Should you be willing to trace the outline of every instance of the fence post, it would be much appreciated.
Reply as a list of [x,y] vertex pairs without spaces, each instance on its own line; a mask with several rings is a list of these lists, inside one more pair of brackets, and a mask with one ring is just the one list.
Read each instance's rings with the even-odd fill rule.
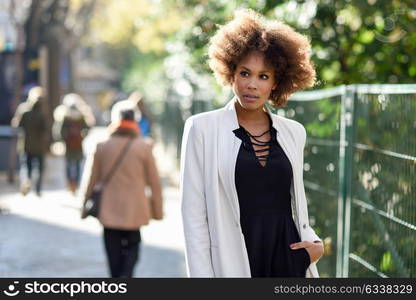
[[352,183],[352,173],[355,131],[355,119],[354,108],[356,92],[355,94],[356,87],[355,84],[346,86],[342,96],[341,105],[340,127],[339,180],[338,210],[337,247],[337,254],[336,277],[348,277],[349,271],[349,254],[350,232],[351,203]]

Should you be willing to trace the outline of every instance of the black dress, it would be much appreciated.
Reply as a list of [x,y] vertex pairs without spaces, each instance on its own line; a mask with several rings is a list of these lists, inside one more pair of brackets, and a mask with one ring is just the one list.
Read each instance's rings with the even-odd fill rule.
[[[276,131],[271,125],[270,119],[270,130],[271,138],[269,142],[263,143],[256,141],[254,137],[250,138],[249,134],[242,126],[234,131],[235,135],[242,140],[238,155],[235,172],[235,182],[239,201],[241,225],[246,244],[252,277],[305,277],[306,270],[310,263],[309,255],[305,249],[293,250],[289,248],[290,244],[301,241],[292,216],[290,190],[293,174],[290,162],[276,139]],[[257,144],[262,149],[269,149],[268,155],[265,151],[254,151],[253,142]],[[266,162],[264,167],[260,164],[259,159]]]

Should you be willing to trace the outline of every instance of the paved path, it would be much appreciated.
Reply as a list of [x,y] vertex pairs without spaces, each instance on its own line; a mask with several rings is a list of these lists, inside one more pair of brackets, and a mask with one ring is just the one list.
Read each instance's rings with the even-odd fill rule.
[[[64,174],[64,163],[63,156],[47,156],[46,167],[48,171],[45,175],[45,189],[41,197],[37,197],[33,192],[24,197],[18,192],[18,186],[6,183],[6,174],[0,174],[0,277],[109,277],[102,239],[102,228],[96,220],[90,217],[85,220],[79,218],[80,197],[75,197],[66,189]],[[152,221],[149,225],[142,228],[142,243],[139,263],[135,270],[135,277],[185,277],[183,249],[182,225],[180,218],[179,197],[177,187],[168,183],[165,178],[177,178],[177,174],[172,175],[172,170],[164,169],[165,164],[162,148],[156,147],[155,152],[159,159],[164,186],[165,219],[161,221]],[[93,142],[91,137],[87,147],[91,152],[91,146],[98,138],[102,131],[96,131]]]

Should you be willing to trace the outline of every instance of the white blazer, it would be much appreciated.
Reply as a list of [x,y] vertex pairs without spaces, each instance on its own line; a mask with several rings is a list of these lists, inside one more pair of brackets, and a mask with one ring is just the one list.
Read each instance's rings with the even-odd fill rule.
[[[240,224],[240,216],[239,205],[235,183],[235,166],[241,142],[232,132],[239,127],[233,98],[224,108],[195,115],[186,120],[182,143],[181,166],[181,206],[184,231],[187,272],[190,277],[251,277],[248,256],[244,238]],[[303,153],[306,137],[305,129],[300,123],[276,115],[268,111],[271,117],[273,126],[277,132],[277,139],[291,163],[293,171],[293,178],[291,190],[292,211],[294,220],[302,241],[315,241],[320,239],[309,225],[308,214],[303,181]],[[306,272],[306,277],[320,277],[315,263],[311,263]]]

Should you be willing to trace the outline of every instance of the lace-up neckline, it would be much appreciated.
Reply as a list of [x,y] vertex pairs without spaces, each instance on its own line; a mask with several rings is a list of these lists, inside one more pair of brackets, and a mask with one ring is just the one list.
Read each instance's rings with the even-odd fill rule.
[[[268,130],[259,135],[253,135],[242,126],[240,125],[247,137],[247,139],[243,140],[243,147],[250,151],[254,152],[255,155],[261,166],[265,168],[271,150],[271,146],[273,142],[273,133],[272,135],[271,124]],[[263,141],[259,139],[267,134],[270,134],[270,139],[267,141]]]

